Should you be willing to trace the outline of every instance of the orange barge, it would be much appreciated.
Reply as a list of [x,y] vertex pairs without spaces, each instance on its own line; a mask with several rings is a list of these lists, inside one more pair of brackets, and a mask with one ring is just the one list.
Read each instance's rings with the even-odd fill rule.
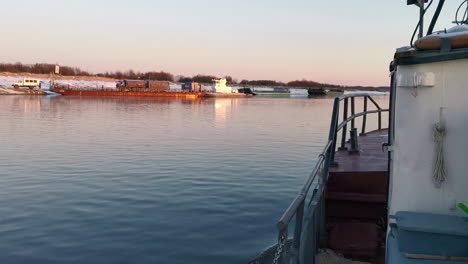
[[205,96],[207,92],[194,92],[172,91],[169,90],[165,91],[130,91],[108,90],[90,90],[74,89],[55,87],[52,92],[58,93],[63,95],[80,96],[129,96],[152,97],[166,97],[189,98],[200,98]]

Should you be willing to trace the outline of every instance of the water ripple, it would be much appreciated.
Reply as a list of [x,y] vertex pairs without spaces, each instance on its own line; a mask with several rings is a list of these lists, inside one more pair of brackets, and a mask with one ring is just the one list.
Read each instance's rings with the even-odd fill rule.
[[0,100],[2,126],[0,130],[0,216],[0,263],[208,263],[244,263],[257,253],[275,242],[275,222],[297,192],[313,167],[318,153],[322,149],[328,129],[332,99],[272,98],[193,100],[153,99],[2,96]]

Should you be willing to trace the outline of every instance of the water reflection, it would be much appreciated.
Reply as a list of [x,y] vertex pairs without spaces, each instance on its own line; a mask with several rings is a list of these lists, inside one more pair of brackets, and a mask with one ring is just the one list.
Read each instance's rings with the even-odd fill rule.
[[216,98],[213,103],[214,105],[214,113],[215,117],[216,125],[220,126],[224,126],[226,121],[229,117],[231,115],[235,112],[239,105],[241,99],[242,100],[248,100],[248,98]]
[[328,136],[333,98],[270,98],[262,96],[250,98],[220,98],[193,100],[170,98],[80,97],[54,96],[0,96],[0,183],[1,187],[0,212],[0,243],[3,247],[0,263],[155,263],[228,264],[245,263],[261,250],[276,242],[275,222],[303,184]]
[[[42,100],[43,96],[31,95],[22,95],[20,96],[12,96],[14,100],[4,100],[0,101],[0,102],[4,103],[8,104],[6,105],[2,105],[5,107],[8,105],[9,109],[13,108],[17,109],[17,113],[36,113],[41,111]],[[4,97],[6,96],[1,96]]]

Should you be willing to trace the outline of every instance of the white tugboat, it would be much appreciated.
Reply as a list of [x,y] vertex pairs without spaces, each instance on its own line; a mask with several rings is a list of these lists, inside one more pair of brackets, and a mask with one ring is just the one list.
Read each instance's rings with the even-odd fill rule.
[[[392,67],[391,128],[389,138],[390,161],[389,224],[387,240],[387,263],[449,263],[468,262],[468,212],[465,205],[468,204],[468,141],[465,136],[468,129],[468,90],[466,86],[468,82],[468,34],[467,21],[455,21],[458,25],[451,29],[436,33],[432,32],[445,1],[440,0],[428,30],[427,35],[423,37],[424,14],[426,9],[424,3],[413,1],[421,10],[419,38],[413,47],[397,49]],[[459,8],[464,8],[463,13],[468,12],[464,0]]]
[[250,97],[254,95],[251,90],[247,88],[243,88],[239,91],[238,89],[233,89],[232,87],[225,85],[227,84],[227,80],[223,78],[221,79],[215,79],[214,81],[215,83],[214,92],[209,92],[204,96],[209,97]]
[[[398,49],[391,65],[391,92],[388,109],[381,108],[370,94],[348,94],[335,99],[328,141],[313,170],[302,189],[278,221],[278,244],[257,257],[249,263],[350,263],[350,260],[381,264],[460,264],[468,262],[468,90],[468,21],[454,21],[459,25],[452,29],[440,32],[432,32],[446,1],[439,0],[427,33],[423,36],[424,14],[432,2],[426,6],[425,0],[408,0],[409,5],[415,5],[420,8],[419,37],[413,46]],[[367,118],[371,115],[377,115],[378,130],[366,131]],[[459,10],[468,15],[467,1],[462,1]],[[389,111],[388,126],[382,120],[382,113]],[[362,118],[362,127],[356,128],[356,118]],[[289,237],[288,228],[294,224],[293,236]],[[331,252],[342,257],[330,261]],[[359,102],[363,107],[354,106]]]

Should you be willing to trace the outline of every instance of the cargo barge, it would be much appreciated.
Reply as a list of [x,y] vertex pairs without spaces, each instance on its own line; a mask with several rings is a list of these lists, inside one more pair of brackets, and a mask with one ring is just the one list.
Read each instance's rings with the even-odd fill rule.
[[270,96],[274,95],[283,96],[289,96],[290,94],[290,90],[289,88],[277,87],[254,87],[252,90],[258,95],[266,95]]
[[239,93],[225,93],[211,92],[207,92],[205,96],[208,97],[213,97],[230,98],[240,98],[251,97],[255,94]]
[[200,98],[205,96],[206,92],[201,90],[197,91],[189,90],[170,90],[170,82],[164,81],[155,81],[133,80],[124,80],[116,83],[116,89],[90,89],[74,88],[67,86],[62,86],[54,85],[52,91],[63,95],[80,96],[129,96],[152,97],[166,97],[189,98]]
[[63,95],[80,96],[131,96],[154,97],[166,97],[189,98],[200,98],[205,96],[207,92],[192,92],[170,91],[153,92],[151,91],[129,91],[107,90],[78,90],[66,88],[54,88],[52,92],[58,93]]

